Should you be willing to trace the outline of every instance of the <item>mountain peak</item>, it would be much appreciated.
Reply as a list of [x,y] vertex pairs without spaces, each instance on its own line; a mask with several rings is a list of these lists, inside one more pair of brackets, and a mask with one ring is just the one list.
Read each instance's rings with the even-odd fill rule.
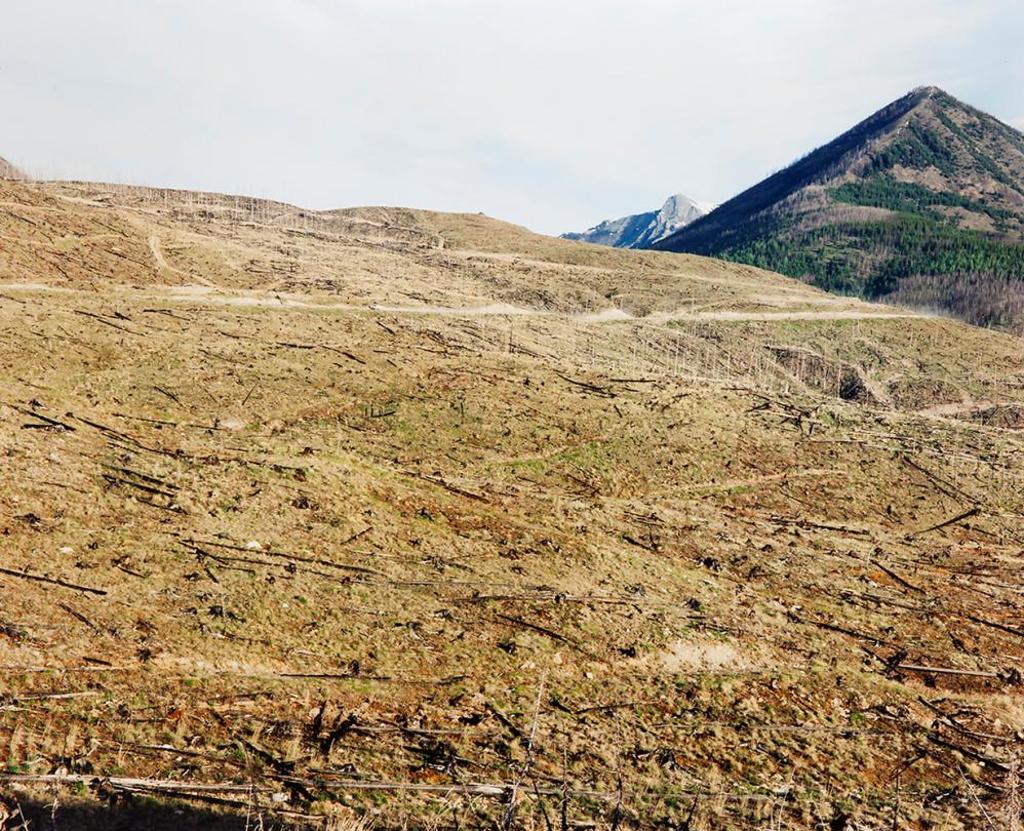
[[696,201],[681,193],[677,193],[668,197],[663,204],[659,214],[667,218],[671,218],[675,217],[680,218],[687,217],[697,206]]
[[669,210],[673,211],[681,204],[695,204],[691,199],[684,194],[678,193],[668,197],[663,204],[662,210]]
[[642,248],[649,247],[705,214],[705,210],[685,194],[677,193],[667,198],[659,210],[604,221],[584,232],[563,233],[562,238],[622,248]]
[[910,91],[823,146],[733,198],[704,217],[652,246],[660,249],[702,254],[740,261],[789,274],[834,291],[947,311],[976,323],[1024,326],[1024,291],[1018,285],[1024,270],[1024,134],[931,85]]

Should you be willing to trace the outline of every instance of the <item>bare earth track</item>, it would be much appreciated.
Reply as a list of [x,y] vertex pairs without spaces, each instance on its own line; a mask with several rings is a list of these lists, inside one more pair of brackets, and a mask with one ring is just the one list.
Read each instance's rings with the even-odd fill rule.
[[696,257],[612,250],[540,237],[486,218],[378,208],[322,213],[234,197],[93,185],[0,183],[0,736],[7,758],[0,799],[39,827],[278,828],[420,828],[1008,828],[1023,730],[1021,547],[1024,362],[1020,340],[945,320],[831,297],[776,275]]

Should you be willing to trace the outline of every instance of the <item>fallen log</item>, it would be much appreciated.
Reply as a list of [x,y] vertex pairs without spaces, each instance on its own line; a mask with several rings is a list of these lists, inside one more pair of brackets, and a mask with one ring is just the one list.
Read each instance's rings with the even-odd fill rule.
[[969,614],[965,617],[973,622],[1003,631],[1017,636],[1024,637],[1024,630],[996,622],[986,620],[972,614]]
[[929,527],[912,533],[910,536],[915,537],[950,526],[977,515],[981,510],[977,505],[951,518]]
[[0,574],[5,574],[14,577],[32,581],[45,583],[100,596],[104,596],[109,593],[104,590],[72,583],[66,581],[14,570],[0,567]]
[[576,640],[566,636],[554,630],[530,622],[516,616],[496,613],[495,617],[507,622],[539,633],[559,642],[564,643],[592,660],[601,660],[598,656],[588,650]]
[[922,589],[918,587],[906,580],[898,574],[877,560],[872,558],[869,562],[904,587],[912,591],[919,593],[925,593]]
[[39,425],[31,424],[22,425],[26,429],[38,429],[43,428],[58,429],[70,432],[74,432],[76,428],[70,425],[42,414],[34,410],[12,404],[6,405],[24,415],[38,419],[44,423]]
[[155,792],[237,793],[246,794],[263,792],[270,793],[273,789],[265,787],[258,787],[251,784],[221,783],[201,783],[121,777],[109,777],[97,775],[75,774],[0,774],[0,782],[15,784],[74,784],[95,785],[106,784],[116,788],[140,789]]
[[895,668],[900,670],[918,672],[930,674],[939,674],[972,677],[979,677],[997,679],[1002,678],[999,672],[966,670],[954,668],[937,667],[907,664],[896,664]]

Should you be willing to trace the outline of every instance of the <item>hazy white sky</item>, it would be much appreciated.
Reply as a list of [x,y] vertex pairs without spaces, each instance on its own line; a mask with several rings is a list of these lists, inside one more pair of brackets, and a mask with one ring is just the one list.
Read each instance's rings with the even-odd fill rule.
[[919,84],[936,84],[968,102],[1024,129],[1024,2],[1010,0],[560,0],[0,0],[0,154],[37,175],[110,180],[256,194],[320,209],[373,203],[483,212],[545,232],[582,229],[601,219],[657,207],[668,193],[682,191],[702,201],[722,201]]

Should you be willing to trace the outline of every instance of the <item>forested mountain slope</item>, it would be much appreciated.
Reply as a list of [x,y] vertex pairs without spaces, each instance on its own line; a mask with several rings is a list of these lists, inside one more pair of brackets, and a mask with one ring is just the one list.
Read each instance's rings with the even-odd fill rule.
[[711,255],[776,270],[833,291],[953,313],[973,323],[1021,329],[1024,319],[1024,134],[932,87],[918,89],[889,105],[833,141],[723,204],[710,214],[655,245],[658,249]]

